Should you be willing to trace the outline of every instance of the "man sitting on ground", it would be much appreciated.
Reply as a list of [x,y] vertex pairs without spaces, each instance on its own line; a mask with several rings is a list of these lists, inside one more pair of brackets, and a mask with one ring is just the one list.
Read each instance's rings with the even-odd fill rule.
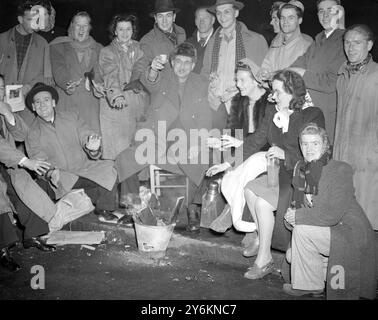
[[20,239],[17,230],[17,226],[22,226],[22,240],[25,248],[35,247],[43,251],[54,251],[55,248],[47,244],[39,237],[50,232],[48,222],[52,219],[56,212],[56,206],[47,195],[34,181],[25,168],[35,172],[40,175],[45,173],[50,168],[50,164],[44,161],[35,159],[30,159],[22,152],[15,148],[15,140],[21,141],[25,138],[27,130],[27,126],[19,115],[12,113],[10,107],[4,100],[4,78],[0,74],[0,265],[10,271],[16,271],[20,269],[20,265],[12,258],[10,250]]
[[59,99],[57,91],[52,87],[38,82],[30,91],[25,100],[27,106],[34,111],[37,115],[29,130],[26,140],[26,147],[29,155],[34,158],[43,159],[52,165],[45,176],[48,183],[39,181],[49,192],[54,191],[55,198],[58,199],[71,190],[83,188],[91,199],[96,208],[94,213],[102,216],[107,220],[116,219],[112,212],[116,210],[117,173],[114,167],[114,162],[109,160],[98,160],[101,156],[101,139],[76,113],[69,111],[61,111],[55,108]]

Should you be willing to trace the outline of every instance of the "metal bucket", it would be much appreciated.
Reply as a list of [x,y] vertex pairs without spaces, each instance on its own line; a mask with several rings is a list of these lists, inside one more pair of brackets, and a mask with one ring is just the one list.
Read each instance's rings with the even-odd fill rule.
[[165,252],[167,248],[173,232],[173,230],[176,224],[174,223],[169,225],[159,226],[155,226],[145,225],[135,222],[134,225],[135,226],[137,242],[139,251],[144,252]]

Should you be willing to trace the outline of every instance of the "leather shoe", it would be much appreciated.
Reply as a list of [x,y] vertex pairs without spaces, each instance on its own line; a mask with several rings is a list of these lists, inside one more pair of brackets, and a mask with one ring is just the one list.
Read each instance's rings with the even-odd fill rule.
[[12,272],[19,271],[17,270],[21,269],[20,265],[13,259],[8,248],[3,248],[0,252],[0,265],[6,269]]
[[132,215],[126,214],[124,216],[118,219],[117,223],[120,224],[124,225],[128,227],[133,227],[134,222],[133,219]]
[[285,283],[283,286],[283,291],[288,294],[292,296],[304,296],[308,295],[314,297],[323,297],[324,295],[324,291],[323,289],[315,290],[306,290],[294,289],[290,283]]
[[45,242],[38,237],[33,237],[23,241],[23,245],[25,249],[27,249],[33,247],[34,247],[42,251],[48,252],[52,252],[56,251],[56,247],[51,245],[46,244]]
[[200,210],[198,205],[194,204],[190,204],[188,209],[187,210],[188,224],[186,229],[191,232],[198,231],[200,228],[200,220],[199,218],[200,214]]
[[118,221],[118,217],[111,212],[113,211],[99,209],[95,209],[94,212],[95,215],[103,217],[105,221],[114,221],[114,222]]
[[274,270],[274,262],[272,258],[266,265],[265,265],[260,268],[254,263],[252,267],[250,267],[246,273],[244,275],[245,278],[253,280],[260,279],[267,275],[268,274],[272,273]]

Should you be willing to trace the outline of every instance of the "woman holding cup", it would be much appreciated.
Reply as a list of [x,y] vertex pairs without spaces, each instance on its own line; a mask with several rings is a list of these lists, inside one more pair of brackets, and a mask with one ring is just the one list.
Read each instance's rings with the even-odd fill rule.
[[[226,173],[222,181],[222,191],[231,208],[232,219],[234,227],[240,231],[251,233],[251,240],[247,242],[247,247],[243,250],[243,255],[249,257],[257,255],[255,262],[251,268],[245,273],[245,277],[251,279],[259,279],[273,271],[273,261],[270,249],[275,222],[274,211],[277,211],[276,222],[279,231],[285,229],[283,222],[283,216],[290,203],[292,190],[291,183],[292,172],[295,164],[302,157],[299,147],[298,138],[300,129],[305,123],[314,122],[324,127],[324,117],[320,109],[316,107],[312,107],[306,99],[306,88],[303,78],[298,74],[289,70],[284,70],[277,73],[272,79],[272,98],[275,102],[275,106],[268,107],[261,125],[253,135],[246,137],[243,143],[243,157],[245,161],[234,170]],[[263,175],[256,179],[261,174],[267,171],[267,159],[279,158],[279,184],[268,188],[267,181],[267,176]],[[209,168],[208,174],[212,175],[231,168],[229,161]],[[246,200],[255,223],[242,221],[242,216]],[[230,147],[234,146],[233,137],[223,136],[224,145]],[[289,234],[280,243],[281,250],[286,250],[290,238]],[[270,146],[267,152],[258,152],[267,142]]]

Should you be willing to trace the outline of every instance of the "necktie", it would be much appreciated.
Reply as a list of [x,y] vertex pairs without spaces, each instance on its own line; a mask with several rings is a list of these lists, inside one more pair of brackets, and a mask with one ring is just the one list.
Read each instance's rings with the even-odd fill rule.
[[200,38],[199,43],[201,46],[202,47],[204,47],[206,42],[206,38]]

